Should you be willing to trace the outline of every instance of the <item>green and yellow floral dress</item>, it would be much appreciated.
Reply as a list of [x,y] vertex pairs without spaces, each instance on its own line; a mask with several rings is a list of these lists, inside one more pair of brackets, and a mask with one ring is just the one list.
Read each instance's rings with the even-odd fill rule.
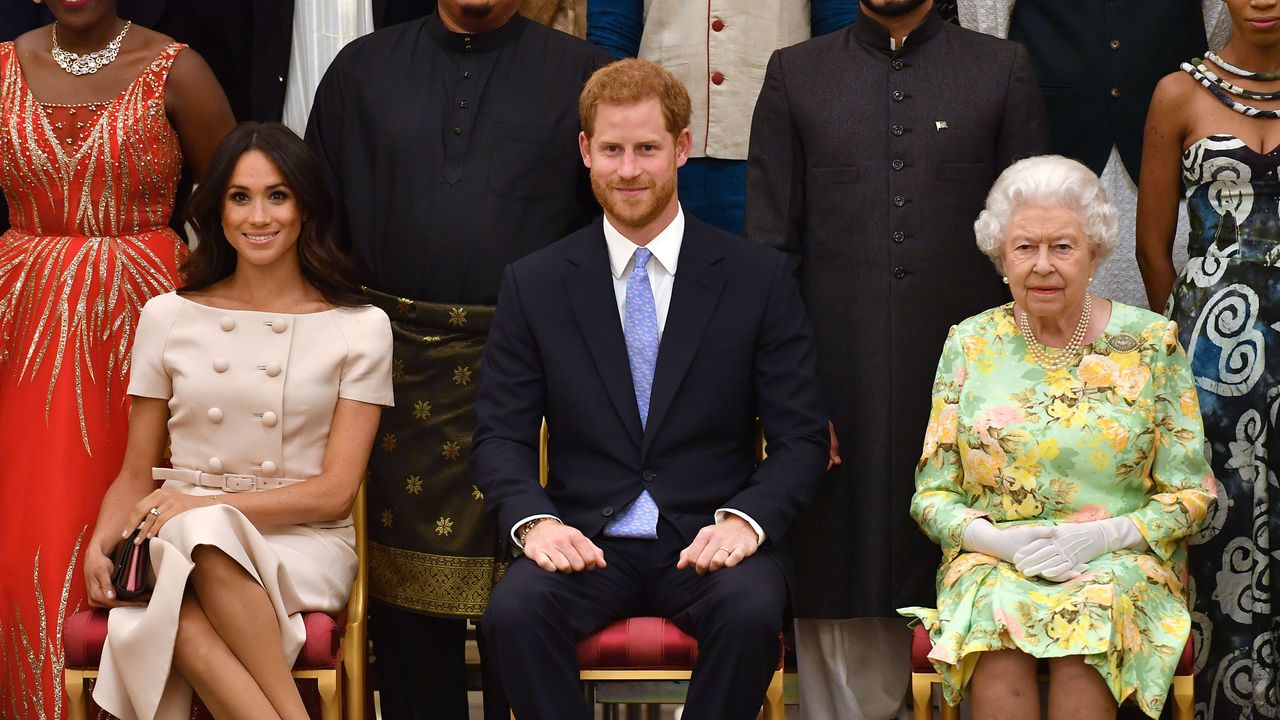
[[[941,674],[948,702],[959,703],[981,651],[1015,648],[1040,658],[1080,655],[1104,677],[1118,703],[1132,695],[1145,714],[1158,717],[1191,626],[1185,592],[1185,549],[1181,540],[1198,529],[1214,502],[1213,479],[1203,453],[1203,430],[1192,375],[1174,323],[1148,311],[1115,302],[1103,336],[1086,346],[1078,364],[1049,372],[1032,361],[1008,303],[963,321],[949,332],[934,383],[932,410],[918,471],[911,513],[926,534],[941,546],[944,558],[937,574],[938,609],[904,608],[902,614],[919,618],[929,630],[934,646],[930,659]],[[1081,576],[1061,584],[1022,575],[1012,564],[961,548],[962,533],[973,518],[986,517],[997,527],[1083,522],[1118,516],[1134,521],[1150,547],[1145,551],[1124,550],[1095,558]]]

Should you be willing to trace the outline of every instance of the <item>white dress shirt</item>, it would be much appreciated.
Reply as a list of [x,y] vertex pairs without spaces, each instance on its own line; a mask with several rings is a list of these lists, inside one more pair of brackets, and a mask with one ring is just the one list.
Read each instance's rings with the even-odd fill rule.
[[[685,218],[679,205],[673,221],[645,246],[653,256],[646,268],[654,299],[660,343],[665,328],[685,227]],[[613,226],[606,215],[603,219],[603,231],[606,241],[620,321],[625,323],[626,289],[629,276],[634,266],[634,254],[639,247]],[[759,543],[763,544],[765,537],[763,529],[747,514],[731,508],[720,508],[715,513],[716,523],[720,522],[726,513],[737,515],[747,522],[757,534]],[[522,519],[511,528],[511,536],[515,546],[523,549],[515,534],[518,528],[533,519],[556,516],[539,514]]]

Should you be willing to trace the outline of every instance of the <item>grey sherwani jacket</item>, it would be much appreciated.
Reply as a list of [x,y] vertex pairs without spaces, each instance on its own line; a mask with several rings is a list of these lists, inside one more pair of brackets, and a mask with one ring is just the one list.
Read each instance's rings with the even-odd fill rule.
[[995,177],[1017,158],[1049,152],[1044,106],[1026,52],[1020,45],[946,24],[931,13],[895,52],[885,29],[863,14],[852,27],[774,52],[752,120],[745,224],[749,237],[793,254],[816,335],[821,376],[844,463],[829,475],[810,511],[793,526],[798,576],[797,618],[891,617],[898,606],[933,603],[938,550],[914,525],[907,512],[929,411],[933,375],[948,327],[968,316],[1009,300],[998,274],[976,246],[972,227]]

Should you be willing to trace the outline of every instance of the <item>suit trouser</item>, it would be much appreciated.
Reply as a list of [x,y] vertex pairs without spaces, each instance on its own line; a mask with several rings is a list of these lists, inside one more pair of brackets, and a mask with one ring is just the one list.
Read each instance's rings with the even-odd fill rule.
[[699,641],[699,657],[687,696],[684,717],[690,719],[752,720],[756,717],[779,656],[778,638],[787,596],[784,574],[774,559],[758,553],[736,566],[698,577],[692,569],[677,571],[674,566],[685,543],[672,525],[662,520],[657,541],[594,537],[604,553],[607,567],[569,575],[544,571],[525,557],[513,562],[493,592],[484,619],[487,658],[495,663],[508,700],[519,720],[587,720],[595,716],[584,700],[578,683],[577,641],[623,617],[665,616]]
[[826,620],[818,619],[796,619],[795,636],[801,717],[805,720],[887,720],[906,716],[905,703],[910,676],[911,632],[904,617]]

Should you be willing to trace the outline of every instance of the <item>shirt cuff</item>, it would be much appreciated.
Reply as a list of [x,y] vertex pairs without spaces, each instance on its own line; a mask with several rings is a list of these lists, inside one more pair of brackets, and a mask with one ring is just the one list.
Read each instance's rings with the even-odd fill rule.
[[758,545],[762,545],[766,541],[766,536],[761,526],[748,515],[740,511],[729,508],[721,508],[715,511],[715,521],[718,525],[724,518],[726,513],[730,513],[739,517],[747,522],[756,533],[758,537]]
[[562,522],[558,517],[548,514],[535,514],[522,519],[513,525],[510,531],[510,536],[514,547],[523,552],[523,546],[517,538],[516,533],[519,528],[530,521],[541,518],[551,518],[558,522]]

